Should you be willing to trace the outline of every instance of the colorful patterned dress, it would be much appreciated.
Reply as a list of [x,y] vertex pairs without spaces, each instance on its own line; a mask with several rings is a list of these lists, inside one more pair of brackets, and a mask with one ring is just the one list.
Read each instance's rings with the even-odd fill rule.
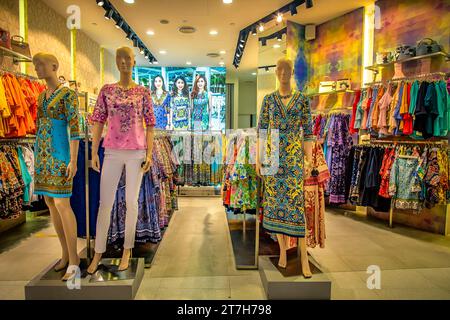
[[190,130],[189,126],[190,106],[190,98],[182,95],[183,94],[179,94],[175,96],[171,96],[170,103],[170,107],[172,111],[172,122],[174,130]]
[[210,122],[209,107],[209,97],[210,97],[208,92],[205,91],[201,93],[198,93],[197,97],[193,98],[192,126],[194,130],[209,130],[210,125],[209,120]]
[[[303,140],[308,141],[313,140],[312,123],[309,100],[300,92],[295,92],[287,106],[283,102],[278,91],[268,95],[264,99],[258,125],[259,135],[263,136],[262,129],[267,129],[267,135],[272,136],[274,129],[279,130],[279,160],[277,173],[263,176],[265,188],[263,206],[264,215],[263,220],[263,227],[270,232],[296,237],[305,237],[305,216],[303,180],[304,159]],[[276,148],[276,143],[265,143],[266,147]]]
[[37,124],[38,128],[35,149],[35,189],[34,193],[38,195],[44,195],[57,198],[64,198],[71,197],[72,193],[72,180],[66,179],[66,173],[67,167],[70,161],[70,140],[80,140],[80,126],[77,94],[72,90],[66,87],[62,87],[54,92],[47,100],[45,96],[45,92],[41,93],[39,97]]
[[168,93],[164,92],[161,96],[159,96],[155,93],[151,94],[153,105],[153,109],[156,120],[155,130],[156,129],[160,129],[165,130],[168,124],[168,118],[170,107],[170,96]]

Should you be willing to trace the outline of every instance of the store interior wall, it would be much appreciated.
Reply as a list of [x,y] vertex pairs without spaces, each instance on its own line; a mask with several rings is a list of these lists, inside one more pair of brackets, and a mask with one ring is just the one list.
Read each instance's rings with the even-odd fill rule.
[[256,121],[254,120],[256,117],[257,95],[257,91],[256,78],[254,81],[248,80],[239,80],[239,109],[238,128],[247,128],[256,126]]
[[[60,64],[59,75],[63,75],[66,79],[71,80],[71,46],[70,31],[66,25],[66,18],[57,13],[43,2],[39,0],[28,1],[28,40],[32,54],[42,51],[53,53],[58,57]],[[76,66],[77,82],[81,84],[80,91],[86,91],[92,93],[98,93],[101,86],[100,63],[100,45],[87,36],[82,30],[78,30],[77,33],[76,54],[77,62]],[[11,35],[19,35],[19,0],[0,0],[0,26],[10,31]],[[110,52],[105,49],[105,71],[104,78],[106,83],[117,81],[119,75],[115,63],[115,56]],[[34,67],[30,63],[27,67],[27,73],[35,75]],[[7,66],[13,71],[19,71],[18,66],[11,65]]]

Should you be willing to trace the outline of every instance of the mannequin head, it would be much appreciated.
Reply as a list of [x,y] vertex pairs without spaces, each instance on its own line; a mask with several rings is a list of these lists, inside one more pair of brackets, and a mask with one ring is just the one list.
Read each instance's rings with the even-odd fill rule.
[[277,63],[276,71],[276,75],[281,86],[286,86],[290,85],[293,72],[293,62],[289,59],[285,58],[281,58]]
[[206,91],[207,86],[207,82],[206,78],[202,75],[201,75],[196,78],[196,79],[192,93],[192,97],[194,98],[197,97],[198,93],[202,91]]
[[44,79],[57,78],[57,72],[59,68],[59,63],[56,57],[50,53],[40,52],[33,56],[33,63],[35,67],[35,70],[39,79]]
[[152,84],[151,91],[153,92],[163,90],[161,91],[166,92],[164,80],[162,77],[163,76],[158,75],[153,79]]
[[116,64],[118,69],[121,74],[131,74],[134,67],[136,63],[135,60],[135,55],[133,49],[132,49],[128,47],[121,47],[116,50]]
[[181,75],[174,80],[173,91],[173,95],[175,96],[179,93],[177,92],[181,92],[183,96],[189,97],[189,89],[187,85],[186,80]]

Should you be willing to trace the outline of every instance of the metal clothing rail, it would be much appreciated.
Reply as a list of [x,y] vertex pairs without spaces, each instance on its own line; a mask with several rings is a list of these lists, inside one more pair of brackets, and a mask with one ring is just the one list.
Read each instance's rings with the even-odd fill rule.
[[24,73],[13,71],[8,70],[3,68],[0,68],[0,74],[4,75],[5,74],[12,74],[18,77],[29,78],[27,79],[34,80],[39,80],[38,78]]
[[[396,78],[384,81],[377,81],[363,84],[366,86],[368,86],[383,85],[393,83],[404,81],[411,81],[420,79],[425,78],[438,77],[445,78],[443,79],[448,78],[448,74],[447,74],[443,72],[435,72],[431,73],[428,73],[411,76],[406,77]],[[442,80],[440,79],[433,79],[436,80]]]

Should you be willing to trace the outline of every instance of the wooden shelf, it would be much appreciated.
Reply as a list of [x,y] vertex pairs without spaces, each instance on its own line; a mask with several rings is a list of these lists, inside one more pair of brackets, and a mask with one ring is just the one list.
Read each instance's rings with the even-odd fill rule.
[[400,60],[394,61],[389,63],[381,64],[377,64],[364,68],[367,70],[376,71],[376,72],[381,69],[390,67],[395,65],[396,64],[400,64],[412,61],[420,60],[430,58],[440,57],[442,56],[446,58],[447,62],[450,56],[446,53],[442,52],[437,52],[435,53],[429,54],[427,55],[417,56]]
[[305,96],[312,97],[324,95],[329,95],[339,93],[352,93],[356,91],[348,89],[346,90],[339,90],[327,92],[317,93],[315,93],[308,94]]
[[32,62],[32,58],[21,54],[7,48],[0,46],[0,56],[5,56],[12,57],[15,64],[19,63],[20,62]]

